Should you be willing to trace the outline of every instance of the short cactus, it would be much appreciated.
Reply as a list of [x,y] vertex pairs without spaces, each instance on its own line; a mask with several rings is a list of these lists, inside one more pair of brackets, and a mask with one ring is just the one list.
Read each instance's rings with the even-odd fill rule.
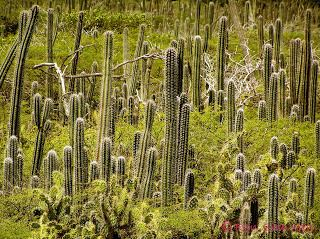
[[194,183],[195,185],[194,178],[195,180],[193,172],[190,170],[189,169],[186,173],[185,177],[184,188],[184,209],[187,210],[188,208],[188,204],[190,199],[193,195],[194,191]]
[[99,167],[97,161],[94,160],[90,162],[89,170],[90,172],[90,177],[89,181],[92,182],[95,180],[99,179]]
[[230,133],[235,131],[235,124],[236,112],[235,93],[235,85],[233,80],[230,80],[228,83],[228,90],[227,94],[228,96],[227,100],[228,108],[227,106],[228,122],[228,132]]
[[58,160],[57,155],[55,151],[54,150],[50,150],[48,153],[46,159],[45,157],[44,168],[45,187],[48,191],[53,185],[53,172],[57,170],[58,168],[58,164],[57,166]]
[[67,196],[72,196],[73,192],[73,179],[72,156],[72,147],[70,146],[65,146],[63,152],[64,170],[64,194]]
[[258,119],[261,120],[265,120],[267,118],[267,114],[266,103],[264,100],[260,100],[262,101],[259,101],[258,108]]
[[13,162],[12,158],[8,157],[4,160],[3,166],[4,167],[3,180],[3,189],[5,193],[10,193],[12,190],[14,186],[13,176]]
[[316,173],[315,169],[309,167],[306,173],[305,182],[304,202],[304,224],[308,224],[309,220],[309,211],[314,205],[315,187],[316,177]]
[[273,228],[279,224],[279,216],[278,218],[279,210],[279,179],[277,175],[276,174],[272,174],[269,178],[268,197],[268,215],[267,219],[268,223],[268,238],[270,238],[274,239],[278,238],[279,231],[277,230],[273,230]]
[[276,160],[278,159],[279,147],[278,138],[275,136],[274,135],[271,139],[270,144],[270,150],[271,158]]

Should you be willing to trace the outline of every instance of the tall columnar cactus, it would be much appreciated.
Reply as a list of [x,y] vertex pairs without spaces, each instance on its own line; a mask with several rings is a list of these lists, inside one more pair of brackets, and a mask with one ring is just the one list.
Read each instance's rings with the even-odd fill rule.
[[259,15],[261,16],[258,16],[257,22],[258,26],[257,25],[258,32],[259,46],[259,50],[261,57],[263,54],[264,38],[264,20],[263,16]]
[[194,31],[194,35],[200,35],[200,24],[201,8],[201,0],[197,0],[196,5],[195,21]]
[[17,186],[18,180],[18,162],[17,158],[18,154],[18,140],[16,136],[12,135],[13,136],[10,136],[9,140],[8,140],[6,157],[11,158],[13,166],[12,171],[12,175],[13,179],[12,180],[13,186]]
[[79,116],[79,103],[78,98],[76,94],[72,94],[69,101],[69,119],[68,117],[69,123],[69,133],[70,145],[73,146],[74,134],[75,128],[75,124],[76,120]]
[[13,162],[12,158],[8,157],[6,158],[5,159],[3,165],[4,169],[3,176],[3,189],[5,193],[10,193],[12,190],[14,186],[13,177]]
[[[48,11],[47,30],[47,61],[48,63],[52,63],[53,61],[53,33],[53,25],[54,15],[54,11],[51,7]],[[53,75],[52,77],[53,69],[51,68],[48,69],[48,73],[46,76],[46,96],[49,98],[53,98]]]
[[268,102],[269,92],[269,88],[271,75],[272,71],[271,73],[272,54],[272,45],[270,44],[265,44],[264,49],[264,54],[263,58],[264,64],[263,73],[264,85],[264,89],[265,101]]
[[14,79],[11,96],[12,96],[11,103],[10,117],[9,126],[9,135],[15,135],[19,141],[20,137],[20,114],[22,98],[23,87],[24,79],[24,74],[26,57],[28,52],[32,37],[36,24],[39,12],[39,8],[36,4],[35,6],[33,6],[29,16],[28,22],[21,41],[18,54],[16,67],[14,75]]
[[274,51],[274,57],[276,65],[276,70],[279,70],[280,58],[281,45],[282,39],[282,34],[283,30],[282,23],[281,19],[278,18],[275,23],[275,34]]
[[241,153],[239,153],[236,158],[236,170],[240,170],[244,172],[245,166],[245,156]]
[[135,104],[134,101],[134,97],[132,96],[131,95],[128,99],[128,122],[130,125],[134,125],[134,108]]
[[318,120],[315,125],[315,149],[316,155],[319,159],[320,155],[320,120]]
[[176,171],[177,176],[177,180],[178,184],[182,185],[183,183],[187,165],[188,153],[188,149],[189,129],[189,119],[190,115],[191,107],[189,104],[184,104],[182,107],[180,118],[181,118],[180,124],[178,146],[177,150],[178,152],[177,173]]
[[[249,202],[245,202],[241,210],[240,217],[240,225],[245,229],[241,230],[240,231],[241,239],[245,239],[249,238],[251,231],[250,233],[251,221],[251,216],[250,207],[248,203]],[[248,2],[247,0],[246,4]]]
[[19,45],[22,41],[22,37],[26,26],[26,21],[28,14],[28,12],[26,11],[22,11],[20,15],[19,26],[18,32],[18,36],[17,38],[13,43],[11,47],[7,53],[5,58],[0,68],[0,89],[1,89],[6,77],[9,70],[15,58]]
[[255,169],[253,173],[253,183],[257,184],[256,185],[256,188],[259,190],[261,186],[262,176],[260,169]]
[[202,53],[201,44],[201,37],[197,35],[194,39],[194,47],[193,66],[193,75],[192,73],[193,79],[192,81],[193,85],[193,90],[192,99],[193,107],[199,110],[200,110],[201,100],[201,76],[200,78],[201,70],[201,51]]
[[63,152],[64,170],[64,194],[67,196],[72,196],[73,192],[73,176],[72,153],[72,147],[70,146],[65,146]]
[[251,172],[247,170],[245,170],[243,174],[242,187],[242,191],[246,191],[248,189],[251,184]]
[[290,197],[292,194],[297,192],[297,186],[298,188],[297,180],[295,178],[291,178],[289,182],[288,191],[288,196]]
[[46,137],[51,127],[50,114],[53,106],[53,102],[50,98],[46,98],[43,106],[41,110],[41,95],[37,93],[34,97],[34,115],[35,123],[38,129],[38,131],[34,149],[33,158],[32,175],[40,175],[40,168],[41,168],[43,152],[45,143]]
[[285,116],[288,117],[290,116],[292,105],[292,101],[291,97],[286,97],[285,102]]
[[17,187],[22,188],[23,184],[23,174],[24,160],[24,156],[23,154],[18,152],[17,159],[17,177],[15,181]]
[[273,24],[270,24],[268,27],[268,34],[269,36],[268,43],[271,44],[272,48],[274,45],[274,28]]
[[[97,79],[97,77],[96,76],[92,76],[91,79],[87,95],[86,96],[87,101],[91,106],[95,92],[96,85]],[[94,61],[91,67],[91,73],[94,74],[98,72],[98,65],[96,61]]]
[[237,134],[237,145],[239,149],[240,152],[243,152],[244,147],[243,142],[243,137],[244,119],[244,112],[242,108],[241,108],[237,111],[235,127],[235,131]]
[[205,54],[208,50],[209,46],[209,31],[210,27],[207,23],[204,28],[204,34],[203,47],[203,51]]
[[[129,93],[132,97],[133,96],[137,94],[136,89],[137,89],[138,73],[138,66],[139,66],[137,61],[135,61],[132,66],[132,74],[131,79],[128,83]],[[134,56],[134,59],[138,58],[141,54],[142,47],[144,40],[145,34],[145,30],[146,26],[143,24],[141,24],[139,30],[139,34],[137,43]]]
[[78,118],[75,124],[74,141],[73,152],[74,150],[73,156],[74,160],[74,169],[75,193],[79,192],[86,187],[87,182],[86,180],[88,172],[86,172],[87,167],[89,166],[85,165],[86,161],[85,157],[84,138],[84,122],[83,118]]
[[260,100],[262,101],[259,101],[258,108],[258,119],[261,120],[265,120],[267,118],[267,114],[266,103],[264,100]]
[[270,150],[271,158],[276,160],[278,159],[279,147],[278,138],[275,136],[274,135],[271,139],[270,144]]
[[134,134],[134,138],[132,148],[133,164],[133,171],[134,175],[138,175],[138,170],[137,166],[139,165],[138,160],[139,160],[137,156],[138,156],[138,148],[139,150],[141,140],[140,140],[142,137],[142,133],[140,131],[136,131]]
[[214,26],[213,23],[214,25],[214,16],[215,16],[214,14],[215,6],[214,2],[210,1],[208,10],[209,12],[208,16],[209,22],[208,21],[209,25],[209,35],[210,39],[212,38],[212,34]]
[[208,104],[211,108],[213,110],[215,109],[216,97],[216,91],[213,89],[209,89],[208,92]]
[[[84,13],[85,12],[81,11],[79,13],[77,25],[76,34],[74,45],[74,47],[73,49],[75,53],[74,52],[74,56],[72,60],[71,71],[71,75],[76,75],[77,71],[77,67],[80,53],[79,50],[82,34],[84,19]],[[69,87],[69,91],[72,92],[74,91],[75,81],[71,79]]]
[[108,136],[108,132],[110,127],[110,118],[111,104],[112,84],[112,80],[113,48],[113,32],[107,31],[105,37],[104,59],[103,74],[103,78],[101,82],[100,104],[99,123],[98,135],[97,146],[97,158],[101,157],[100,156],[100,146],[103,139]]
[[305,24],[305,30],[304,28],[305,33],[303,58],[302,73],[301,84],[301,88],[299,88],[299,104],[301,108],[302,112],[302,117],[303,117],[308,114],[308,107],[310,92],[311,73],[312,57],[311,35],[311,21],[312,17],[310,8],[306,11]]
[[281,167],[284,169],[286,168],[286,164],[288,152],[288,148],[286,144],[282,143],[281,143],[279,147],[279,150],[281,154],[281,158],[280,163]]
[[304,224],[308,224],[309,220],[309,211],[314,205],[315,188],[316,178],[316,173],[315,169],[311,168],[308,168],[305,178],[305,183],[304,202]]
[[188,204],[191,197],[193,196],[194,192],[194,184],[195,184],[194,180],[195,180],[193,172],[190,170],[189,169],[186,173],[185,177],[184,188],[184,209],[187,210],[188,208]]
[[100,178],[106,182],[108,184],[110,183],[111,171],[111,145],[112,143],[110,138],[104,138],[101,145],[101,152],[99,161],[100,163]]
[[[141,66],[141,99],[143,100],[147,100],[146,95],[147,89],[149,86],[146,75],[147,69],[147,59],[142,59]],[[144,41],[143,43],[142,50],[142,55],[144,55],[148,54],[149,50],[149,43],[148,41]]]
[[219,120],[220,124],[222,124],[224,120],[224,112],[223,112],[225,109],[224,95],[224,91],[223,90],[219,90],[217,96],[217,103],[219,114]]
[[300,137],[298,132],[294,132],[292,138],[292,140],[291,149],[295,152],[297,159],[300,151]]
[[270,85],[268,101],[268,112],[267,116],[270,123],[271,123],[277,120],[278,118],[278,78],[278,74],[276,73],[272,73],[270,81]]
[[125,168],[126,164],[125,159],[123,156],[119,156],[117,162],[117,171],[116,169],[117,174],[117,178],[119,185],[123,187],[124,186],[125,172],[126,166]]
[[217,54],[217,58],[218,62],[217,67],[217,74],[218,90],[224,90],[224,83],[226,64],[226,49],[228,44],[227,35],[227,30],[228,32],[227,25],[227,17],[223,16],[220,18],[219,25],[219,42]]
[[228,105],[227,109],[228,119],[228,132],[230,133],[235,131],[235,123],[236,111],[235,92],[235,85],[233,80],[229,80],[228,85],[228,90],[227,94],[228,96],[227,101]]
[[45,187],[48,191],[53,185],[53,172],[57,170],[58,168],[57,166],[58,160],[56,152],[54,150],[50,150],[48,153],[44,163],[44,171]]
[[268,238],[272,239],[276,239],[278,238],[279,230],[273,230],[279,223],[279,219],[278,215],[279,211],[279,206],[278,202],[279,198],[279,179],[277,175],[276,174],[272,174],[269,178],[268,197],[268,215],[267,219],[268,223]]
[[317,99],[318,77],[319,65],[318,61],[314,60],[312,63],[311,74],[310,90],[309,103],[309,111],[308,116],[309,114],[312,123],[314,123],[316,119],[316,113]]
[[177,55],[178,73],[178,85],[177,90],[178,90],[177,94],[180,95],[183,91],[184,87],[183,89],[184,67],[184,57],[185,41],[183,38],[179,38],[178,43]]
[[284,70],[285,69],[280,69],[279,72],[279,111],[281,116],[284,117],[285,117],[285,106],[286,88],[286,74]]
[[176,148],[176,144],[177,136],[176,138],[177,124],[176,116],[177,108],[177,55],[175,49],[169,48],[166,53],[165,80],[165,119],[166,123],[165,132],[165,144],[163,160],[162,165],[162,205],[166,206],[170,204],[172,200],[172,193],[173,187],[172,183],[174,174],[173,169],[175,166]]
[[245,3],[244,16],[244,26],[247,27],[249,26],[250,22],[251,6],[250,1],[246,1]]
[[153,183],[156,167],[156,160],[158,152],[157,152],[156,148],[152,147],[150,148],[149,148],[147,152],[146,163],[146,171],[140,187],[140,196],[142,199],[145,198],[151,198],[152,194],[153,187]]
[[145,127],[144,131],[140,140],[137,157],[137,161],[138,165],[137,166],[136,165],[138,182],[141,183],[146,172],[146,156],[148,148],[151,142],[151,138],[152,128],[154,120],[155,115],[156,107],[155,103],[151,100],[150,99],[147,103],[145,113]]
[[[123,35],[122,33],[123,37],[123,62],[125,62],[129,60],[129,46],[128,41],[129,31],[127,27],[126,26],[123,30]],[[123,73],[125,78],[127,77],[129,73],[128,70],[129,70],[128,68],[128,64],[125,64],[123,68]]]
[[295,165],[296,159],[296,153],[294,151],[290,150],[287,155],[286,164],[286,168],[290,169],[291,167],[292,169],[293,165]]
[[92,182],[95,180],[99,179],[99,167],[97,161],[94,160],[90,162],[89,170],[90,174],[89,173],[90,177],[89,181]]
[[298,53],[298,45],[296,40],[294,39],[293,38],[290,42],[290,49],[289,68],[290,88],[290,96],[294,105],[298,103],[297,98],[297,91],[298,71],[298,66],[299,62]]

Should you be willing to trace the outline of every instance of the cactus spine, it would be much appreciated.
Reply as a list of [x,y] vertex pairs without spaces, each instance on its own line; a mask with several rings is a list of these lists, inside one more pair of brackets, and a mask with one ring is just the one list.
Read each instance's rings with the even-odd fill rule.
[[277,175],[276,174],[272,174],[269,178],[268,197],[268,219],[267,217],[268,223],[268,238],[275,239],[279,238],[278,237],[278,230],[274,230],[275,226],[277,226],[279,222],[278,213],[279,209],[278,205],[279,193],[279,180]]
[[15,72],[14,80],[12,88],[12,94],[10,116],[9,131],[9,135],[15,135],[19,141],[20,137],[20,113],[21,107],[24,78],[24,74],[26,57],[28,52],[32,37],[36,24],[39,12],[39,8],[36,4],[35,6],[33,6],[29,17],[28,22],[21,41],[20,44],[16,67]]
[[217,74],[218,90],[224,90],[224,79],[226,64],[226,54],[225,52],[228,44],[227,35],[228,34],[227,31],[228,31],[227,26],[227,17],[223,16],[220,18],[219,27],[219,38],[218,53],[217,60],[218,58],[217,70]]
[[110,121],[110,113],[112,105],[111,106],[112,83],[112,75],[113,53],[113,32],[107,31],[105,37],[104,60],[104,65],[103,78],[101,82],[100,105],[100,118],[98,134],[97,151],[97,158],[101,157],[100,156],[100,147],[101,143],[104,138],[109,136]]
[[176,120],[177,104],[177,56],[176,52],[173,48],[169,48],[166,53],[165,81],[165,115],[166,113],[165,144],[164,153],[162,165],[162,205],[166,206],[170,204],[172,199],[173,177],[174,173],[172,168],[175,167],[176,145],[176,132],[177,122]]
[[315,181],[316,173],[315,169],[311,168],[308,168],[305,178],[305,183],[304,202],[304,224],[308,224],[309,220],[309,211],[314,205],[315,186]]
[[311,74],[310,92],[309,101],[309,114],[308,114],[310,118],[312,123],[314,123],[316,119],[316,113],[317,97],[318,79],[318,73],[319,65],[318,61],[314,60],[312,63]]
[[185,177],[184,188],[184,209],[187,210],[188,208],[188,204],[190,199],[193,195],[194,191],[194,175],[192,171],[190,170],[189,169],[186,173]]
[[227,91],[228,97],[227,101],[228,105],[227,109],[228,117],[228,132],[230,133],[235,131],[235,122],[236,112],[235,95],[235,85],[233,80],[230,80],[228,83],[228,93]]
[[200,110],[201,100],[201,80],[200,76],[201,70],[201,37],[197,35],[194,39],[194,49],[193,68],[193,90],[192,99],[193,107],[199,110]]

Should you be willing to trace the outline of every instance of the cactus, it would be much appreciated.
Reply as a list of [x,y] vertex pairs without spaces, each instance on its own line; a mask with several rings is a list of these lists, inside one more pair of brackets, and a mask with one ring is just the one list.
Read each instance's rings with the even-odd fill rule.
[[[239,231],[241,232],[240,233],[241,239],[245,239],[249,238],[251,228],[250,230],[251,225],[252,227],[251,222],[251,216],[250,207],[248,203],[249,202],[245,202],[241,210],[240,219],[240,224],[243,229]],[[248,2],[247,0],[246,4]]]
[[200,76],[201,70],[201,37],[197,35],[197,36],[194,37],[194,48],[193,67],[193,81],[192,79],[193,86],[192,103],[194,108],[198,109],[200,112],[201,98],[201,80]]
[[72,169],[73,171],[72,164],[72,147],[70,146],[65,146],[63,152],[64,170],[64,194],[67,196],[72,196],[73,192],[73,178]]
[[257,20],[258,22],[258,27],[257,25],[258,32],[259,46],[259,50],[261,57],[263,53],[264,39],[264,21],[263,16],[259,15]]
[[[76,31],[76,35],[74,45],[74,56],[72,60],[71,70],[70,74],[72,75],[76,75],[77,71],[77,67],[80,53],[79,50],[82,34],[83,25],[84,21],[84,12],[82,11],[80,11],[78,17],[77,27]],[[69,87],[69,91],[72,92],[74,91],[75,81],[71,79]]]
[[145,127],[144,131],[140,140],[139,146],[137,154],[137,161],[138,165],[136,167],[137,171],[137,175],[139,184],[142,182],[143,178],[146,173],[146,157],[147,151],[151,141],[151,136],[152,128],[154,120],[156,108],[155,103],[151,100],[150,99],[147,103],[145,113]]
[[180,124],[178,146],[177,150],[178,152],[177,173],[176,171],[177,176],[177,180],[178,184],[182,185],[183,183],[187,165],[188,155],[188,147],[189,127],[189,120],[191,108],[189,104],[184,104],[182,107],[180,118],[181,118]]
[[73,143],[74,138],[75,124],[77,117],[78,119],[79,113],[79,103],[78,98],[76,94],[72,94],[70,98],[69,105],[69,119],[68,117],[69,123],[69,135],[70,145],[72,145],[73,147],[74,141]]
[[215,109],[216,95],[216,91],[213,89],[209,89],[208,94],[209,95],[208,100],[208,104],[212,109],[213,110]]
[[213,27],[214,21],[214,11],[215,6],[214,2],[210,1],[208,10],[209,12],[208,16],[209,24],[209,37],[211,40],[213,31],[214,25]]
[[134,97],[132,96],[131,95],[128,99],[128,107],[129,109],[128,122],[130,125],[134,125],[134,104],[135,106],[134,101]]
[[264,64],[263,73],[264,85],[264,89],[265,101],[268,102],[269,92],[269,88],[271,75],[271,71],[272,53],[272,45],[270,44],[266,44],[264,47],[264,54],[263,58]]
[[268,42],[273,48],[274,44],[274,28],[273,24],[270,24],[268,27],[268,31],[269,37]]
[[257,189],[259,190],[261,186],[262,177],[260,169],[255,169],[253,173],[253,183],[255,184]]
[[277,105],[278,101],[278,74],[276,73],[272,73],[270,83],[269,95],[268,100],[268,119],[270,123],[271,123],[277,120],[278,116],[278,109]]
[[297,193],[297,189],[298,185],[297,184],[297,180],[295,178],[291,178],[289,182],[288,191],[288,198],[289,196],[290,198],[293,193]]
[[261,120],[265,120],[267,118],[266,113],[267,115],[266,108],[266,102],[264,100],[260,100],[262,101],[259,101],[258,108],[258,119]]
[[290,116],[292,105],[292,101],[291,97],[286,97],[285,102],[285,116],[288,116],[286,117]]
[[277,71],[279,70],[280,60],[280,53],[281,49],[282,35],[283,30],[282,23],[281,19],[278,18],[275,23],[275,35],[274,52],[274,57],[276,65],[276,69]]
[[296,153],[294,151],[290,150],[287,155],[286,166],[288,169],[292,168],[296,161]]
[[28,13],[26,11],[22,11],[21,15],[20,13],[19,27],[18,32],[18,36],[16,40],[13,43],[11,47],[7,53],[5,58],[0,68],[0,91],[4,82],[8,72],[15,58],[19,44],[20,43],[22,42],[22,38],[26,25],[26,21]]
[[196,7],[195,20],[194,31],[194,35],[200,35],[200,22],[201,6],[201,0],[196,0]]
[[[54,14],[53,16],[54,10],[51,8],[49,8],[48,11],[47,31],[47,62],[52,64],[53,60],[53,22]],[[48,69],[48,73],[46,76],[46,96],[49,98],[53,98],[54,93],[53,90],[53,84],[54,86],[53,79],[53,75],[52,77],[53,69],[51,68]]]
[[53,185],[53,172],[57,170],[58,168],[57,166],[58,160],[56,152],[54,150],[50,150],[48,153],[44,163],[44,172],[45,186],[46,190],[50,190],[50,189]]
[[251,22],[251,6],[250,1],[246,1],[245,4],[244,19],[243,23],[244,21],[244,27],[248,27]]
[[119,156],[118,159],[117,164],[117,168],[116,170],[117,174],[117,178],[119,185],[123,187],[124,186],[125,168],[125,158],[123,156]]
[[100,147],[101,143],[104,138],[109,136],[108,134],[110,126],[110,118],[111,104],[112,82],[112,73],[113,51],[113,32],[107,31],[105,37],[104,60],[104,65],[103,78],[101,82],[100,105],[99,120],[99,125],[97,145],[97,158],[100,158]]
[[235,180],[239,180],[241,183],[243,179],[243,171],[239,169],[236,169],[235,172]]
[[140,192],[140,196],[142,199],[145,198],[151,198],[152,194],[153,186],[153,180],[155,173],[156,163],[157,153],[158,155],[156,148],[152,147],[150,148],[149,148],[147,152],[146,163],[146,172],[142,181]]
[[278,234],[279,232],[278,230],[274,230],[275,226],[277,226],[279,222],[278,214],[279,212],[279,207],[278,203],[279,197],[279,179],[277,175],[276,174],[272,174],[269,178],[268,197],[268,215],[267,219],[268,223],[268,238],[274,239],[278,238]]
[[22,188],[23,184],[23,172],[24,162],[24,158],[23,154],[18,152],[17,159],[17,170],[16,174],[17,178],[15,180],[15,184],[20,188]]
[[162,205],[166,206],[170,204],[172,199],[172,188],[173,176],[174,174],[173,169],[175,165],[176,147],[176,141],[177,123],[176,119],[177,105],[177,66],[177,56],[176,52],[173,48],[169,48],[166,53],[165,82],[165,121],[166,121],[165,146],[163,159],[162,166]]
[[251,184],[251,172],[247,170],[246,169],[243,173],[242,186],[242,191],[246,191],[249,187]]
[[220,124],[222,124],[224,120],[224,114],[223,112],[225,107],[224,98],[224,92],[223,90],[219,90],[217,95],[217,99],[218,111],[220,112],[219,115],[219,120]]
[[288,148],[286,144],[282,143],[281,143],[279,147],[279,150],[281,154],[281,159],[280,164],[283,169],[287,168],[286,167],[287,157],[288,152]]
[[[97,80],[97,77],[96,76],[92,76],[91,79],[87,95],[86,96],[87,102],[90,104],[92,104],[93,99],[95,92],[95,88]],[[91,67],[91,73],[93,74],[97,73],[98,69],[97,70],[98,65],[96,61],[94,61]]]
[[86,114],[86,108],[85,99],[83,93],[79,93],[77,96],[78,104],[78,115],[76,116],[83,118],[85,118]]
[[308,106],[310,93],[311,71],[312,57],[311,36],[311,18],[312,18],[310,9],[307,9],[306,13],[305,22],[305,30],[304,28],[305,34],[304,44],[303,59],[303,65],[301,66],[302,70],[301,69],[302,74],[301,83],[299,90],[299,97],[298,101],[301,108],[302,113],[302,117],[303,117],[308,114]]
[[286,87],[286,74],[284,70],[282,69],[280,69],[279,74],[279,111],[281,116],[284,117],[285,117],[285,105]]
[[95,161],[91,161],[90,164],[89,168],[90,174],[90,180],[88,181],[93,182],[95,180],[99,179],[99,169],[97,161],[93,160]]
[[192,171],[190,170],[189,169],[186,173],[185,177],[184,188],[184,209],[187,210],[188,208],[189,201],[193,195],[194,193],[194,175]]
[[320,120],[318,120],[315,125],[315,146],[316,156],[319,157],[320,157]]
[[[132,77],[130,81],[128,83],[129,93],[132,97],[133,96],[137,94],[136,90],[137,86],[138,68],[138,63],[139,62],[135,61],[132,66]],[[139,34],[137,43],[134,56],[134,59],[138,58],[141,54],[142,47],[144,40],[145,30],[146,26],[143,24],[141,24],[139,30]]]
[[290,96],[292,100],[293,104],[297,104],[297,92],[298,64],[298,45],[296,40],[292,39],[290,42],[290,49],[289,68],[290,86]]
[[100,163],[100,178],[105,181],[108,185],[110,183],[111,171],[111,145],[112,143],[110,138],[104,138],[101,145],[101,152],[99,161]]
[[271,158],[277,160],[279,151],[279,147],[278,138],[275,136],[274,135],[271,139],[270,144],[270,150]]
[[177,94],[180,95],[183,91],[184,87],[183,89],[184,72],[183,74],[184,68],[184,56],[185,40],[182,38],[181,37],[178,41],[177,57],[178,71],[178,81]]
[[[126,26],[123,30],[123,35],[122,33],[123,37],[123,62],[125,62],[129,60],[129,50],[128,37],[129,31],[127,27]],[[128,70],[128,64],[125,64],[123,68],[123,73],[125,78],[127,78],[128,74],[129,74],[128,72],[129,68]]]
[[228,105],[227,109],[228,117],[228,132],[230,133],[235,131],[235,122],[236,112],[235,91],[235,85],[233,80],[229,80],[228,85],[228,93],[227,91],[228,97],[227,101]]
[[236,158],[236,170],[242,170],[240,171],[244,172],[245,166],[245,156],[241,153],[239,153]]
[[9,130],[8,129],[9,135],[15,135],[19,141],[20,137],[20,113],[21,107],[24,78],[24,74],[26,57],[28,52],[32,37],[36,24],[39,12],[39,7],[36,5],[32,7],[31,12],[29,16],[28,22],[20,44],[16,67],[14,75],[14,80],[12,88],[12,97],[11,102]]
[[315,123],[316,117],[316,113],[317,97],[318,79],[319,64],[318,61],[314,60],[312,63],[311,74],[310,90],[309,103],[309,114],[308,114],[310,118],[312,123]]
[[219,38],[218,53],[217,57],[218,61],[217,68],[217,74],[218,90],[224,90],[224,80],[225,76],[226,60],[226,54],[225,52],[228,44],[227,39],[227,30],[228,32],[227,25],[227,18],[224,16],[223,15],[220,19],[219,26]]
[[299,134],[298,132],[294,132],[292,137],[292,141],[291,148],[295,153],[298,160],[298,156],[300,151],[300,141]]
[[12,186],[17,186],[18,184],[18,158],[17,160],[18,152],[18,140],[16,136],[12,135],[11,137],[10,135],[9,141],[8,139],[6,158],[11,158],[12,162]]
[[210,26],[207,23],[204,28],[204,33],[203,48],[203,52],[206,53],[207,53],[209,46],[209,33],[210,29],[209,31]]
[[73,156],[74,160],[74,173],[75,189],[75,193],[79,192],[86,187],[87,182],[86,180],[88,172],[86,172],[87,167],[86,162],[85,156],[84,139],[84,122],[83,118],[77,118],[76,122],[75,123],[74,142],[73,151],[74,151]]
[[[147,81],[146,73],[147,69],[147,59],[142,59],[141,66],[141,94],[142,100],[147,100],[147,96],[146,91],[147,93],[147,87],[148,89],[149,85]],[[149,45],[148,41],[144,41],[142,47],[142,55],[144,55],[148,54],[149,50]]]
[[250,222],[250,233],[251,231],[251,230],[258,227],[259,215],[259,203],[257,198],[255,197],[253,197],[250,202],[250,211],[251,215]]
[[8,157],[6,158],[5,159],[3,165],[4,169],[3,178],[3,191],[6,193],[10,193],[12,190],[14,186],[13,186],[14,181],[13,172],[13,162],[12,158]]
[[177,19],[176,19],[174,25],[174,33],[175,39],[178,39],[179,37],[180,21]]
[[244,149],[243,146],[243,139],[244,117],[244,112],[242,108],[238,109],[236,117],[235,130],[235,131],[237,134],[237,145],[241,153]]
[[304,202],[304,224],[308,224],[309,220],[309,211],[314,205],[315,186],[316,171],[312,168],[308,168],[306,173],[305,180]]
[[35,189],[39,187],[40,178],[36,175],[33,175],[32,177],[31,175],[30,186],[32,189]]

